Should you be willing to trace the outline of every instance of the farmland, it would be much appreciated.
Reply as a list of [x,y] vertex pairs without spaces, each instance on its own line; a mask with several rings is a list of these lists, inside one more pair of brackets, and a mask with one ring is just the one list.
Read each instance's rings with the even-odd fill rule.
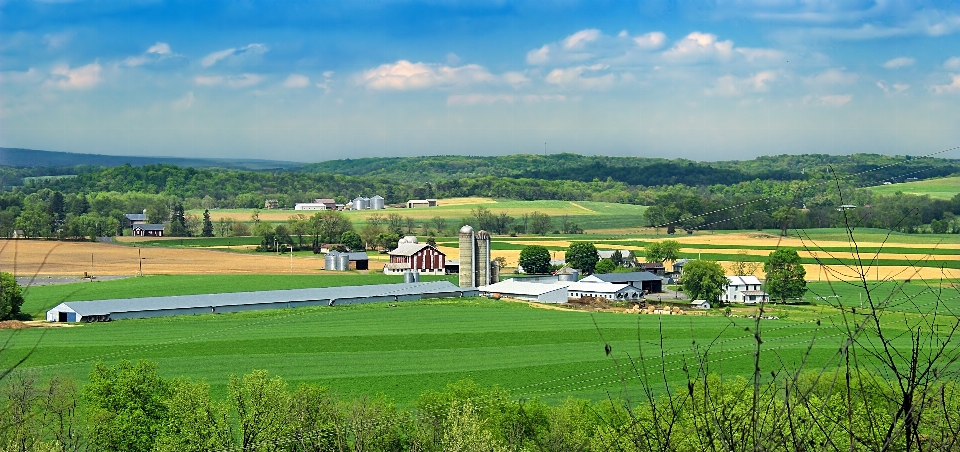
[[952,177],[940,178],[871,187],[871,189],[875,194],[884,195],[892,195],[900,191],[905,194],[926,195],[936,199],[950,199],[960,193],[960,176]]
[[[604,341],[611,344],[616,359],[637,358],[638,345],[647,357],[643,364],[659,368],[663,364],[670,385],[680,385],[686,380],[681,368],[692,359],[691,340],[704,344],[713,341],[711,359],[725,376],[747,375],[752,367],[752,335],[742,329],[755,321],[743,318],[671,316],[639,316],[605,312],[591,313],[538,309],[525,304],[474,299],[404,303],[314,308],[119,321],[68,328],[0,331],[0,341],[12,340],[0,358],[3,367],[32,351],[24,366],[43,375],[68,375],[83,381],[93,362],[126,359],[149,359],[159,363],[162,374],[207,380],[222,397],[229,376],[264,368],[290,382],[316,382],[348,397],[379,393],[406,404],[425,390],[442,388],[446,383],[469,378],[483,385],[508,389],[514,398],[540,397],[554,402],[570,396],[602,401],[610,393],[623,396],[613,359],[604,355]],[[769,350],[767,368],[780,359],[785,366],[797,366],[815,332],[817,338],[807,366],[813,370],[835,359],[841,316],[823,300],[818,306],[774,308],[781,320],[765,322],[764,348]],[[889,306],[892,311],[930,310],[936,299],[920,285],[907,285]],[[847,287],[837,292],[825,283],[813,283],[812,294],[841,294],[841,302],[857,303],[857,292]],[[903,328],[903,319],[899,317],[888,328]],[[754,308],[739,308],[736,312],[746,315]],[[638,392],[638,386],[632,382],[627,389]],[[129,290],[120,281],[108,283]],[[658,341],[661,331],[665,339],[661,349]]]

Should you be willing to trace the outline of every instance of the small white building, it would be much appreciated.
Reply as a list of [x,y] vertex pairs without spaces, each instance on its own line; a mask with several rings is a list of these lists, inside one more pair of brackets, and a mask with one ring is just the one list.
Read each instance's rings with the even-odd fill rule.
[[691,303],[691,309],[707,310],[711,309],[711,305],[708,301],[704,300],[693,300]]
[[568,301],[567,292],[567,284],[559,283],[546,283],[526,282],[509,279],[497,283],[478,287],[481,295],[491,297],[503,297],[527,301],[546,303],[565,303]]
[[295,211],[314,211],[327,210],[328,206],[324,203],[319,203],[313,202],[315,203],[295,203]]
[[577,282],[570,284],[567,288],[567,296],[571,299],[578,299],[584,297],[591,297],[625,301],[632,300],[640,300],[643,291],[639,288],[628,284],[620,284],[601,282]]
[[747,276],[727,276],[728,284],[721,296],[722,300],[727,303],[737,303],[754,304],[769,301],[769,295],[761,289],[762,283],[756,276],[749,275]]
[[407,208],[437,207],[437,199],[425,199],[423,200],[408,200],[407,204]]

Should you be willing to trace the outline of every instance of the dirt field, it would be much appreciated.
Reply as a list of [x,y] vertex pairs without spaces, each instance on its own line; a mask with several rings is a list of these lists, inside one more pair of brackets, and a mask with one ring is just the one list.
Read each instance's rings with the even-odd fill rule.
[[[111,275],[135,275],[139,270],[138,260],[143,257],[143,274],[274,274],[291,273],[291,261],[288,255],[264,254],[248,254],[196,249],[142,248],[139,255],[137,247],[87,242],[70,242],[19,240],[1,240],[0,245],[0,266],[4,271],[15,272],[17,276],[54,276],[58,275],[81,276],[85,273],[96,276]],[[323,258],[312,257],[293,257],[293,274],[322,274]]]

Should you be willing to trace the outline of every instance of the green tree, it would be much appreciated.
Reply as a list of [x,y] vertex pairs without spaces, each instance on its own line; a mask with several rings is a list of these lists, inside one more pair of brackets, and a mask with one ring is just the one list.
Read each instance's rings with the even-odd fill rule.
[[164,401],[168,415],[168,420],[162,427],[154,447],[154,452],[199,452],[231,449],[232,441],[228,418],[228,410],[222,405],[211,400],[209,385],[203,382],[193,382],[179,378],[170,384],[170,394]]
[[549,232],[552,222],[551,217],[538,211],[534,211],[529,214],[528,220],[529,224],[526,229],[526,231],[533,234],[537,234],[542,236],[547,234]]
[[659,242],[648,243],[645,247],[646,262],[658,262],[662,263],[666,261],[675,261],[679,259],[680,247],[680,243],[674,240],[666,240]]
[[685,293],[693,299],[701,299],[713,302],[719,302],[719,298],[727,284],[727,280],[725,276],[724,270],[716,261],[696,260],[685,263],[682,287]]
[[362,239],[359,234],[353,231],[346,231],[341,235],[340,239],[340,243],[342,244],[352,251],[360,251],[364,250],[364,244]]
[[612,259],[601,259],[596,265],[595,269],[595,273],[600,274],[605,274],[614,272],[617,268],[617,266]]
[[203,223],[201,235],[203,237],[214,237],[214,227],[212,222],[210,218],[209,210],[205,209],[203,216]]
[[766,288],[773,299],[780,299],[781,302],[785,302],[787,298],[801,298],[806,290],[805,271],[797,251],[793,249],[782,248],[770,253],[769,258],[763,269],[766,273]]
[[281,450],[273,445],[282,441],[291,427],[286,420],[291,406],[291,399],[286,389],[286,383],[278,376],[270,379],[266,370],[255,370],[242,377],[231,376],[229,384],[229,392],[236,411],[242,450],[263,451]]
[[88,408],[87,420],[91,446],[94,450],[105,451],[140,451],[147,452],[153,449],[155,439],[162,429],[168,418],[168,410],[165,401],[169,394],[169,384],[158,375],[157,364],[142,360],[135,365],[126,360],[121,360],[115,367],[108,367],[99,361],[89,375],[90,382],[83,389],[83,396]]
[[550,252],[546,247],[538,245],[530,245],[524,247],[521,251],[519,258],[519,265],[523,268],[526,273],[535,274],[545,274],[549,272],[550,260]]
[[20,308],[24,301],[20,287],[11,273],[5,272],[0,272],[0,320],[7,320],[15,318],[20,312]]
[[179,202],[174,205],[173,214],[170,223],[170,227],[167,235],[175,237],[185,237],[189,235],[183,205]]
[[565,261],[572,267],[579,270],[584,273],[589,274],[594,272],[595,267],[599,260],[599,256],[596,248],[593,243],[583,242],[573,242],[565,253]]

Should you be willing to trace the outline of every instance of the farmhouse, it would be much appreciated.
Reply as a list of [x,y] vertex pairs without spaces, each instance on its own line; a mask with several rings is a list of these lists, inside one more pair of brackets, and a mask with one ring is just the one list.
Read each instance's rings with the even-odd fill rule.
[[642,271],[644,272],[615,273],[603,274],[595,274],[582,279],[581,282],[625,284],[630,285],[647,293],[657,293],[662,292],[662,278],[650,272]]
[[430,274],[441,275],[445,274],[445,254],[432,245],[415,243],[404,243],[401,239],[401,244],[394,250],[389,252],[390,260],[384,267],[384,273],[389,274],[401,274],[405,271],[412,270],[422,274]]
[[426,199],[424,200],[408,200],[406,204],[407,208],[433,207],[437,206],[437,199]]
[[165,226],[162,224],[138,224],[133,226],[133,236],[150,237],[162,237],[164,232]]
[[598,255],[600,259],[613,259],[613,257],[618,251],[620,254],[620,256],[623,261],[622,265],[626,267],[632,267],[636,265],[636,259],[633,255],[631,251],[627,249],[621,249],[617,250],[598,250]]
[[462,289],[447,281],[353,286],[250,292],[120,299],[71,302],[62,303],[47,312],[46,319],[51,322],[91,322],[179,315],[217,313],[316,306],[332,306],[389,301],[394,302],[435,298],[454,298],[477,295],[476,289]]
[[614,300],[639,300],[642,294],[639,288],[626,284],[617,284],[602,282],[585,282],[581,282],[571,283],[567,288],[567,294],[568,298],[575,299],[586,297],[604,298]]
[[691,260],[685,258],[684,259],[680,259],[676,261],[672,264],[673,269],[673,273],[677,276],[682,276],[683,269],[684,265]]
[[728,284],[721,296],[724,302],[730,303],[732,302],[750,304],[754,304],[762,302],[768,302],[769,298],[768,294],[761,290],[761,281],[755,276],[750,275],[746,276],[727,276]]
[[568,302],[567,287],[571,283],[535,283],[518,281],[513,279],[509,279],[497,283],[478,287],[480,294],[485,296],[492,297],[500,296],[514,299],[544,303],[563,303]]
[[640,263],[639,266],[642,270],[652,273],[659,276],[665,276],[665,268],[662,262],[656,262],[650,263],[644,262],[646,263]]

